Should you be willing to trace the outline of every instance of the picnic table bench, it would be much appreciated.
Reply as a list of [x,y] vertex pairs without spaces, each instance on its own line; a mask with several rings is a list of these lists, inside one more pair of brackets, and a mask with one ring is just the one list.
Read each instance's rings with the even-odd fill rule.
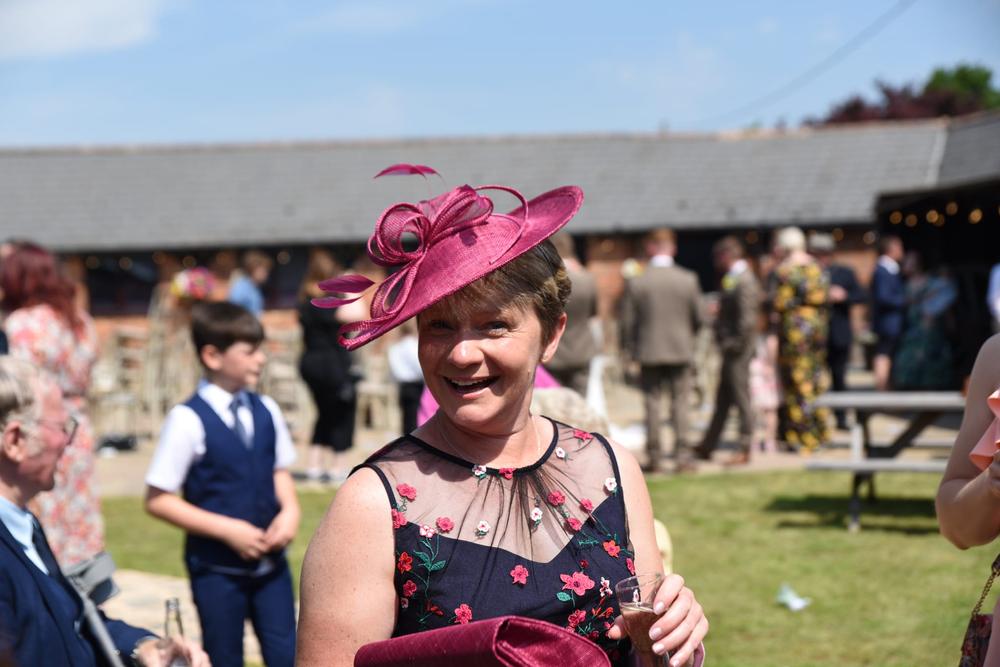
[[[845,411],[850,433],[850,454],[848,459],[811,459],[806,464],[807,470],[839,470],[853,473],[851,498],[849,504],[849,530],[856,531],[860,529],[861,500],[860,491],[862,484],[867,483],[869,500],[875,501],[874,475],[878,472],[914,472],[943,473],[947,461],[940,459],[926,460],[899,458],[899,454],[916,442],[918,436],[945,413],[963,413],[966,399],[958,392],[842,391],[823,394],[816,400],[816,405]],[[907,415],[908,426],[889,443],[885,444],[873,442],[867,418],[873,413],[889,413]]]

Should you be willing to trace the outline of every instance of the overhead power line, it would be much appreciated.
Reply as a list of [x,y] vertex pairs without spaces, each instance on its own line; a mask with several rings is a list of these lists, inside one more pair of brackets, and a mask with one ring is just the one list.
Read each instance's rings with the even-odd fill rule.
[[718,121],[766,107],[781,99],[810,83],[821,74],[844,58],[878,33],[914,4],[917,0],[900,0],[847,41],[832,52],[824,59],[781,86],[739,107],[708,119],[708,121]]

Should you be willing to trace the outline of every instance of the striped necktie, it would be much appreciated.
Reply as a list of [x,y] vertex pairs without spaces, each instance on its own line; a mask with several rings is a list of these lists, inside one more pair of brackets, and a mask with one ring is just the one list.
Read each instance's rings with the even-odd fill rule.
[[252,448],[252,440],[250,436],[239,417],[238,409],[243,402],[243,400],[239,394],[237,394],[230,405],[230,409],[234,420],[233,431],[238,438],[245,446],[248,449]]

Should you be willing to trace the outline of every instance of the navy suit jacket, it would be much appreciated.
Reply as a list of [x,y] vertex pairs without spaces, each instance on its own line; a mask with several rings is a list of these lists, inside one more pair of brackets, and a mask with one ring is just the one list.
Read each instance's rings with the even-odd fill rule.
[[872,308],[872,330],[881,337],[889,339],[895,339],[902,333],[906,303],[905,287],[901,275],[891,273],[881,265],[877,265],[873,277],[871,286]]
[[831,303],[828,342],[829,346],[833,348],[849,348],[853,339],[850,315],[850,307],[865,300],[865,292],[858,282],[854,270],[846,266],[834,264],[829,267],[829,274],[830,284],[842,287],[848,293],[845,301],[837,303]]
[[[82,604],[77,596],[70,595],[75,607],[75,615],[68,613],[66,598],[58,588],[72,585],[61,574],[47,575],[28,559],[22,547],[12,536],[4,524],[0,521],[0,664],[7,658],[13,658],[13,664],[19,667],[33,667],[42,665],[88,667],[106,664],[103,656],[90,639],[82,612]],[[106,626],[125,663],[138,640],[153,634],[146,630],[134,627],[122,622],[105,618]]]

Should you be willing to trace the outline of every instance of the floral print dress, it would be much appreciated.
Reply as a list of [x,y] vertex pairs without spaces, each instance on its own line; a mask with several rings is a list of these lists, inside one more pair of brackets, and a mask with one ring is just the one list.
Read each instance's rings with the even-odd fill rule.
[[789,444],[807,451],[812,451],[827,440],[829,435],[829,410],[814,406],[815,399],[828,389],[829,379],[826,369],[826,346],[828,327],[828,281],[821,267],[815,262],[778,265],[771,277],[771,301],[776,320],[779,345],[778,366],[783,398],[779,407],[780,437]]
[[474,464],[441,451],[411,435],[399,438],[362,464],[378,473],[389,497],[395,540],[395,585],[399,607],[394,636],[505,615],[516,615],[545,620],[583,635],[601,646],[614,664],[624,664],[630,647],[627,640],[612,641],[605,635],[619,611],[612,588],[616,582],[635,573],[618,468],[611,447],[603,437],[555,422],[553,439],[535,464],[522,468],[492,468]]
[[55,486],[52,491],[39,494],[33,508],[45,530],[54,554],[63,567],[88,559],[103,549],[103,522],[94,483],[94,434],[87,410],[86,395],[90,384],[91,370],[98,356],[96,333],[91,318],[81,311],[82,331],[74,333],[63,318],[46,304],[17,309],[8,315],[4,324],[9,340],[10,354],[27,360],[53,375],[63,392],[67,411],[78,420],[77,432],[57,464]]

